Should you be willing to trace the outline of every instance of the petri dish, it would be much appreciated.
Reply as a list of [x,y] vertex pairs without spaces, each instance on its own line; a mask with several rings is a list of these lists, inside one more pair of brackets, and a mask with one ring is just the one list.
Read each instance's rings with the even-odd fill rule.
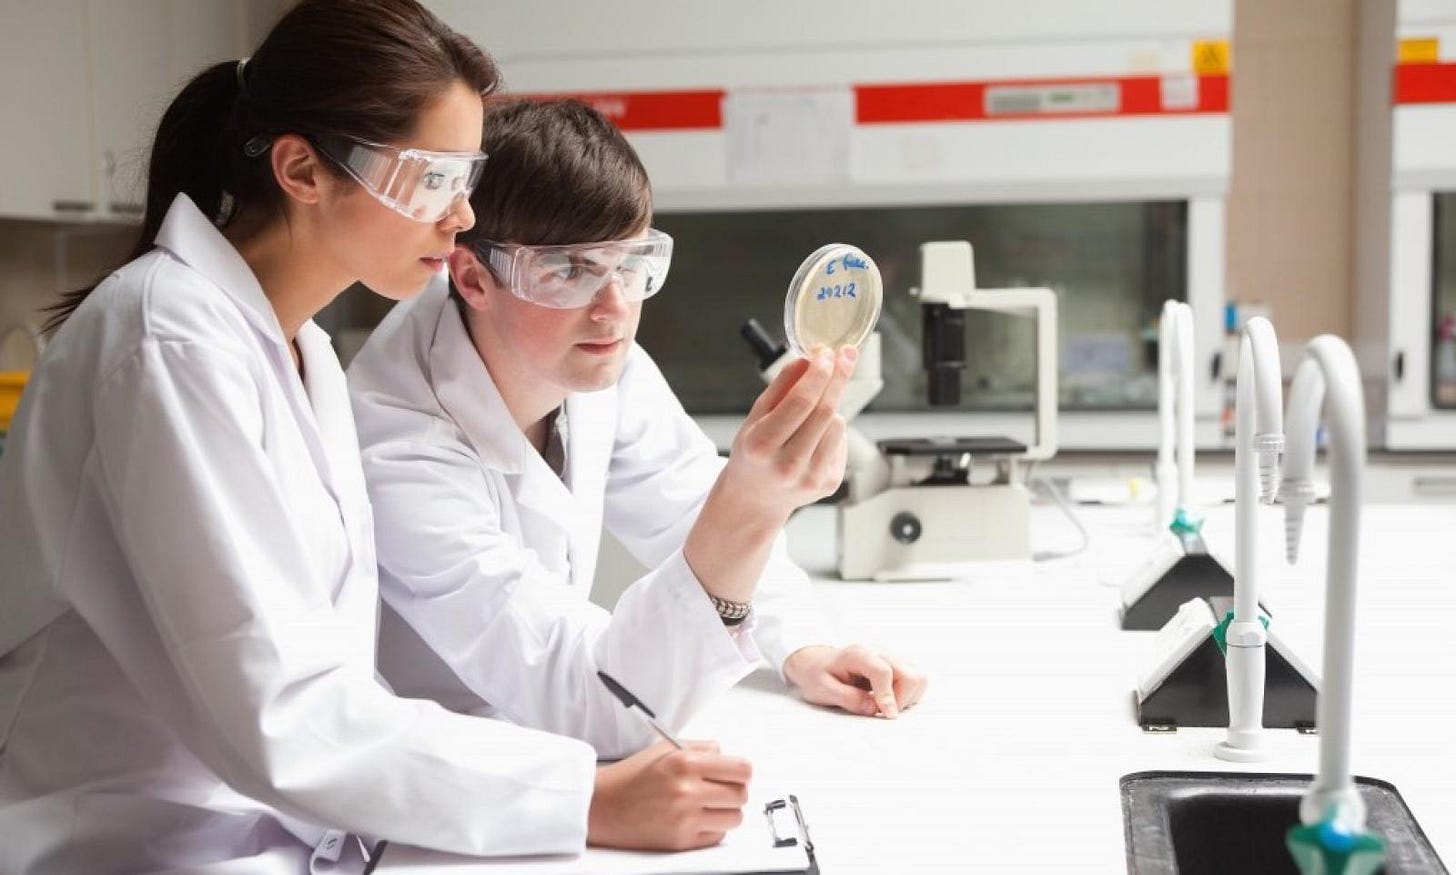
[[785,332],[791,349],[802,357],[819,345],[835,350],[845,346],[861,346],[874,327],[880,314],[882,299],[882,279],[876,263],[859,248],[849,244],[833,243],[821,247],[805,259],[796,272],[788,288],[784,311]]

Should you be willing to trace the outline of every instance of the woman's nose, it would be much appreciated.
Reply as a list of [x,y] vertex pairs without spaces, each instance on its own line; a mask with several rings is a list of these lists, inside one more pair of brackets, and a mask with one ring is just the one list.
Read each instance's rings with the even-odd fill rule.
[[474,226],[476,218],[468,197],[459,197],[453,203],[450,211],[441,221],[442,226],[453,233],[459,233],[468,230]]

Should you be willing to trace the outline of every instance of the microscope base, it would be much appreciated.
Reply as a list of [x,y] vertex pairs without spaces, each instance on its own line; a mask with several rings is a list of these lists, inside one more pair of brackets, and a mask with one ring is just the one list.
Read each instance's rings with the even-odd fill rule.
[[840,505],[838,517],[838,566],[842,579],[910,580],[943,579],[954,575],[954,565],[981,560],[1030,559],[1030,492],[1019,483],[983,485],[922,485],[891,488],[857,503]]
[[[1177,534],[1169,530],[1158,538],[1152,555],[1130,575],[1121,588],[1120,624],[1124,631],[1155,631],[1161,629],[1190,598],[1231,597],[1233,593],[1233,577],[1229,570],[1209,552],[1201,537],[1193,533]],[[1268,613],[1267,608],[1261,604],[1261,609]]]
[[[1136,693],[1137,721],[1146,731],[1169,731],[1183,726],[1226,728],[1229,722],[1226,659],[1212,636],[1216,612],[1226,609],[1226,601],[1195,599],[1184,604],[1161,632],[1157,643],[1158,661],[1140,681]],[[1262,725],[1266,728],[1291,728],[1307,732],[1315,729],[1318,679],[1270,629],[1266,646],[1266,675]]]

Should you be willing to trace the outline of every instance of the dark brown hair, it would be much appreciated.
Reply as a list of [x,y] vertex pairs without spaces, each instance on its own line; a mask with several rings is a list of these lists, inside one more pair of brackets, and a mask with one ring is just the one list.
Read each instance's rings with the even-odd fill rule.
[[517,99],[487,104],[483,148],[488,156],[481,178],[471,198],[477,225],[459,235],[458,241],[479,251],[481,241],[547,245],[621,239],[646,227],[652,217],[652,195],[647,173],[636,153],[619,130],[597,111],[577,100],[530,101]]
[[[468,38],[454,31],[413,0],[302,0],[281,18],[245,66],[232,61],[212,65],[193,78],[170,104],[159,123],[150,154],[145,211],[137,244],[126,260],[132,260],[150,251],[165,214],[179,193],[187,194],[203,213],[223,224],[242,207],[279,212],[283,198],[261,146],[280,135],[342,136],[382,143],[394,143],[411,133],[422,110],[457,81],[485,95],[495,90],[500,78],[494,62]],[[96,286],[63,293],[50,312],[45,329],[54,332]]]

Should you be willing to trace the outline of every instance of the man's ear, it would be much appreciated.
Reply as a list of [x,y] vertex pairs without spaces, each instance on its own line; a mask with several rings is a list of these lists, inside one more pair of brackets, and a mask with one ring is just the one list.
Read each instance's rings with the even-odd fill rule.
[[469,248],[458,244],[448,257],[448,269],[453,286],[460,297],[473,310],[483,312],[489,309],[489,296],[488,291],[494,284],[494,277]]
[[285,134],[276,138],[271,145],[269,157],[275,180],[286,196],[303,203],[316,204],[322,200],[322,188],[332,181],[321,164],[322,158],[304,137],[294,134]]

